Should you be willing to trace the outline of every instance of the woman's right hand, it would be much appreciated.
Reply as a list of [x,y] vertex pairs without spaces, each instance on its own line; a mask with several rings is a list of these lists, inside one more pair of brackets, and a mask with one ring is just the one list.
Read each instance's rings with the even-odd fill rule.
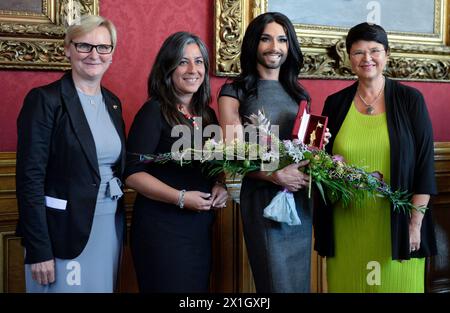
[[186,191],[184,197],[184,208],[185,208],[196,211],[206,211],[211,209],[212,203],[211,194],[198,191]]
[[32,277],[38,284],[45,285],[55,282],[55,263],[53,259],[50,260],[38,263],[31,264],[31,267]]
[[295,164],[291,164],[273,173],[272,176],[273,182],[285,188],[291,192],[295,192],[304,187],[309,185],[309,176],[299,170],[299,167],[305,167],[309,162],[309,160],[305,160]]

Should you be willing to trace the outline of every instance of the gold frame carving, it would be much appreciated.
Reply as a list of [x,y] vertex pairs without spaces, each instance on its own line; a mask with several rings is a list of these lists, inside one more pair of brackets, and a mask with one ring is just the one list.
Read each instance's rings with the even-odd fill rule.
[[[391,49],[391,56],[385,72],[388,77],[406,80],[435,81],[450,82],[450,27],[449,23],[450,15],[449,0],[435,0],[435,21],[433,34],[424,34],[400,32],[389,32],[389,37]],[[216,76],[236,76],[240,69],[239,61],[240,45],[247,25],[256,16],[267,11],[269,0],[215,0],[215,25],[214,68]],[[350,66],[348,56],[345,50],[345,36],[348,28],[299,24],[294,24],[304,55],[305,63],[300,75],[305,78],[334,79],[354,79]]]
[[0,10],[0,69],[30,69],[65,70],[70,68],[70,64],[65,56],[63,42],[66,21],[70,19],[69,13],[74,11],[68,8],[75,5],[79,9],[81,14],[89,14],[98,15],[99,11],[99,0],[42,0],[42,13],[12,11]]

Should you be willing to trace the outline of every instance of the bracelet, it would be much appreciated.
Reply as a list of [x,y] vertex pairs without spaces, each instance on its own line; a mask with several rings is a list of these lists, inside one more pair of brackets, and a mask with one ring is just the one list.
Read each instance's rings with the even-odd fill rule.
[[177,205],[178,205],[180,209],[183,209],[184,207],[184,198],[186,190],[184,189],[180,191],[179,194]]

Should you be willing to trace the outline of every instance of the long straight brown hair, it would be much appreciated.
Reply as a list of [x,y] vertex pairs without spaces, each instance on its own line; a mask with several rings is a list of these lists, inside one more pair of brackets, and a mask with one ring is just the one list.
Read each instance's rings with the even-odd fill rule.
[[172,80],[172,74],[178,66],[183,57],[185,47],[190,44],[196,44],[199,48],[203,58],[205,69],[204,81],[192,98],[191,103],[191,108],[193,115],[203,117],[203,125],[207,125],[213,123],[214,119],[213,112],[209,106],[211,102],[211,96],[209,74],[210,67],[207,48],[201,39],[197,36],[191,33],[185,32],[176,32],[167,38],[164,42],[158,53],[150,74],[148,80],[148,94],[150,98],[155,98],[160,102],[163,115],[169,124],[172,126],[180,124],[186,124],[191,126],[178,110],[177,105],[181,102],[178,96]]

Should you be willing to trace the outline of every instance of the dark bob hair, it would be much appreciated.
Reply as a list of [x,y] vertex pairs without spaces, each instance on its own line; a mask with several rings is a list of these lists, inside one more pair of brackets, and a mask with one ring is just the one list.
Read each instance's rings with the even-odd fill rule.
[[346,38],[346,47],[347,53],[350,53],[351,48],[354,43],[361,40],[368,41],[374,41],[379,43],[384,46],[385,51],[389,51],[389,46],[387,34],[385,30],[380,26],[376,24],[372,24],[366,22],[358,24],[350,29]]

